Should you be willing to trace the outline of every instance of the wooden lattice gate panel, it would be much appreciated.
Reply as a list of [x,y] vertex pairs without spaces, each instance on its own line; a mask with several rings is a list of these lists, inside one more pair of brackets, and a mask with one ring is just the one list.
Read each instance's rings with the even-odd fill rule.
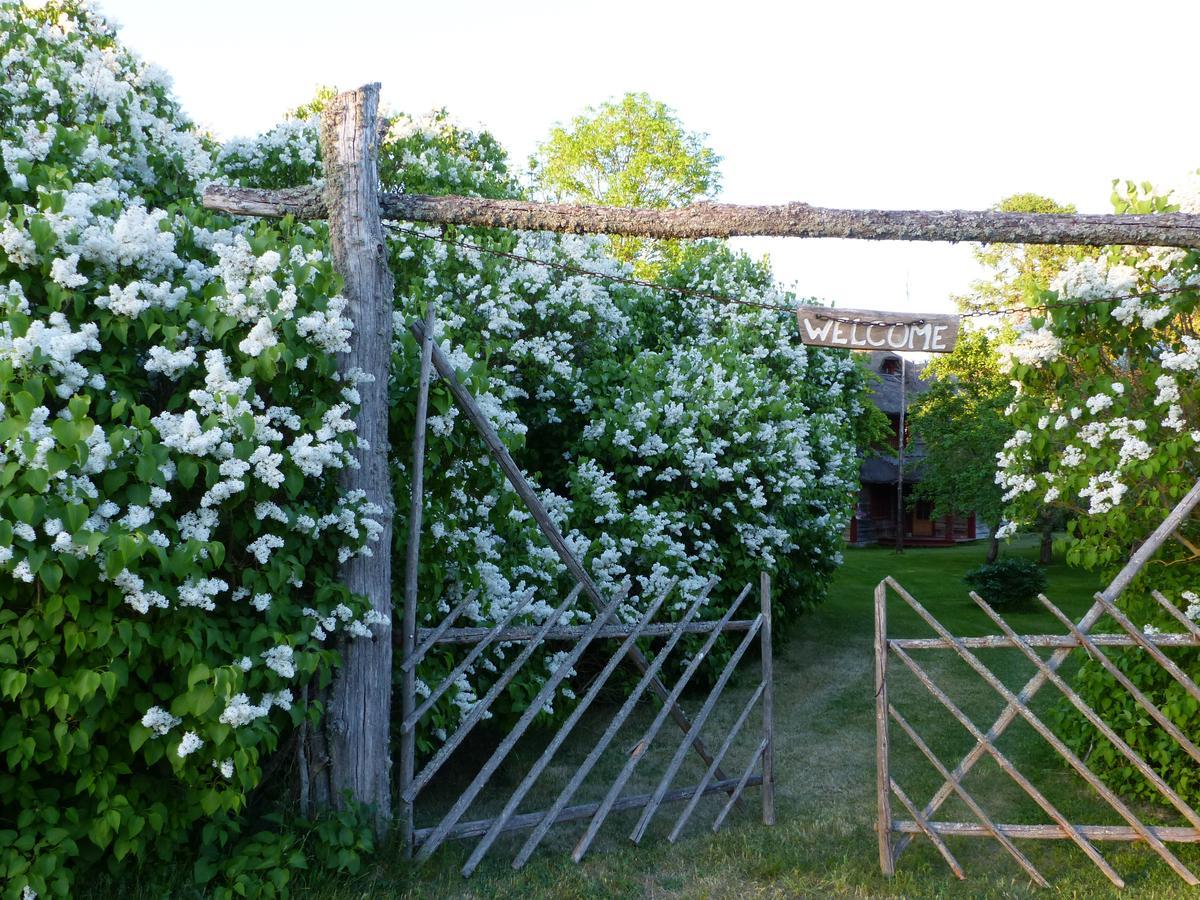
[[[881,870],[892,876],[896,861],[916,835],[925,835],[960,880],[965,872],[942,838],[950,835],[993,838],[1037,884],[1045,886],[1047,881],[1012,841],[1023,839],[1069,839],[1119,888],[1125,881],[1098,851],[1092,841],[1145,842],[1187,885],[1200,885],[1200,879],[1167,847],[1168,843],[1200,843],[1200,815],[1056,673],[1071,652],[1079,647],[1107,671],[1159,728],[1194,760],[1200,763],[1200,749],[1104,654],[1103,647],[1137,647],[1166,672],[1194,699],[1200,702],[1200,687],[1161,651],[1162,647],[1200,647],[1200,628],[1156,590],[1152,598],[1185,629],[1179,634],[1146,634],[1115,606],[1116,599],[1169,539],[1183,540],[1178,530],[1200,504],[1199,480],[1136,551],[1076,624],[1043,594],[1037,599],[1067,629],[1064,635],[1020,635],[975,592],[970,595],[1001,633],[982,637],[956,637],[895,580],[888,577],[875,588],[875,685],[877,736],[877,829]],[[1049,682],[1190,825],[1186,826],[1146,826],[1030,708],[1031,699]],[[1024,720],[1126,824],[1094,825],[1072,823],[996,746],[999,738],[1018,717]],[[888,697],[888,662],[894,655],[976,742],[972,748],[950,771]],[[935,649],[952,651],[1005,701],[1004,709],[986,732],[979,728],[908,652]],[[970,771],[986,755],[1050,818],[1050,824],[996,824],[963,783]],[[895,723],[941,776],[942,785],[925,807],[919,811],[891,773],[891,721]],[[978,658],[973,649],[1009,648],[1020,652],[1034,667],[1035,673],[1019,692],[1010,691]],[[890,638],[887,629],[887,598],[892,591],[938,635],[934,638]],[[952,795],[959,797],[978,822],[938,822],[932,818]],[[1105,614],[1122,630],[1114,634],[1089,634]],[[912,819],[893,819],[891,802],[893,795]],[[1045,660],[1036,651],[1048,647],[1055,651]]]
[[[1158,603],[1186,628],[1178,634],[1145,634],[1102,594],[1095,594],[1096,605],[1120,626],[1120,633],[1088,635],[1081,624],[1075,624],[1043,594],[1038,600],[1068,631],[1063,635],[1018,635],[989,604],[972,591],[971,597],[999,629],[1000,635],[956,637],[890,576],[876,588],[879,837],[881,862],[885,874],[892,874],[896,860],[915,835],[925,835],[960,879],[964,870],[942,839],[947,835],[989,837],[998,842],[1039,886],[1048,882],[1013,842],[1022,839],[1070,839],[1119,888],[1125,881],[1099,852],[1092,841],[1143,841],[1183,880],[1194,887],[1200,880],[1166,845],[1175,842],[1200,843],[1200,816],[1119,733],[1097,714],[1055,670],[1074,648],[1081,648],[1105,668],[1148,716],[1194,759],[1200,762],[1200,749],[1104,655],[1103,647],[1138,647],[1175,679],[1190,696],[1200,701],[1200,687],[1162,652],[1161,647],[1200,647],[1200,629],[1158,592],[1152,594]],[[1148,826],[1031,709],[1032,697],[1049,682],[1189,825],[1185,827]],[[1123,821],[1124,825],[1073,824],[997,746],[998,739],[1017,717],[1022,718]],[[977,743],[951,771],[888,698],[887,661],[896,657]],[[909,652],[929,649],[951,650],[1006,702],[1003,712],[985,734]],[[971,769],[986,754],[1052,821],[1045,824],[997,824],[963,783]],[[891,773],[890,718],[943,778],[943,785],[924,809],[919,811]],[[1038,673],[1018,694],[1012,691],[973,653],[975,649],[1011,648],[1021,653]],[[937,638],[888,638],[886,630],[886,600],[891,591],[937,633]],[[952,793],[976,816],[977,823],[933,821],[933,817]],[[890,797],[895,796],[911,819],[892,819]],[[1037,648],[1053,648],[1056,653],[1047,660],[1038,655]]]
[[[772,751],[770,581],[764,573],[761,583],[760,612],[752,619],[733,619],[752,589],[748,584],[719,620],[703,621],[696,619],[718,581],[711,580],[678,622],[657,624],[653,620],[676,586],[674,582],[648,606],[635,624],[616,624],[611,619],[626,597],[615,597],[585,626],[557,625],[582,593],[578,585],[538,627],[511,625],[524,608],[516,608],[492,628],[453,627],[456,619],[475,599],[474,593],[463,599],[437,627],[417,630],[417,646],[401,663],[406,674],[413,671],[434,646],[448,644],[470,644],[472,648],[425,698],[401,724],[405,735],[413,733],[424,716],[491,645],[522,644],[523,648],[421,770],[406,780],[401,799],[409,809],[529,660],[549,642],[569,642],[571,646],[526,709],[436,825],[412,831],[417,860],[426,859],[449,838],[480,838],[461,872],[470,876],[501,833],[527,829],[531,832],[512,863],[521,868],[553,825],[585,819],[589,821],[571,856],[577,862],[583,858],[611,811],[637,809],[643,810],[630,838],[639,843],[662,803],[686,801],[667,839],[676,841],[702,797],[718,793],[729,795],[712,826],[717,831],[748,786],[762,785],[764,822],[774,822]],[[463,817],[581,657],[594,642],[621,640],[496,816],[464,823]],[[546,810],[518,813],[521,804],[638,640],[666,638],[610,720],[605,730]],[[576,793],[659,675],[685,634],[704,636],[703,644],[686,665],[600,802],[570,805]],[[623,791],[697,671],[722,635],[743,633],[652,792],[629,795]],[[757,640],[761,651],[761,675],[698,783],[674,790],[671,786],[686,756],[695,743],[744,655]],[[717,773],[754,709],[762,706],[762,734],[738,778],[718,778]]]

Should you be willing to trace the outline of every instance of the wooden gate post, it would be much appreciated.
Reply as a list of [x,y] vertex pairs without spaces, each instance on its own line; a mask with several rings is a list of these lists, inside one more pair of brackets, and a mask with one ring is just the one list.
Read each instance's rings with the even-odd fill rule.
[[[401,648],[403,656],[402,697],[402,720],[407,721],[416,708],[415,684],[417,667],[412,661],[416,648],[419,561],[424,499],[424,461],[431,368],[432,345],[435,320],[435,306],[431,300],[427,306],[421,355],[413,444],[409,524],[405,569],[404,602]],[[414,778],[416,727],[402,730],[400,741],[401,772],[399,789],[402,805],[401,837],[406,855],[411,856],[413,852],[414,813],[413,804],[405,795]]]
[[877,831],[881,870],[885,876],[890,877],[894,874],[894,856],[891,843],[892,821],[890,800],[891,788],[891,779],[889,767],[889,705],[887,692],[886,671],[888,647],[887,642],[886,608],[887,590],[885,582],[880,582],[874,590],[875,622],[874,648],[875,652],[875,685],[877,742]]
[[[344,491],[360,490],[383,510],[378,519],[383,529],[372,546],[373,555],[356,555],[341,565],[340,580],[351,591],[368,597],[372,608],[390,624],[392,615],[391,568],[393,502],[388,461],[388,418],[387,395],[392,336],[393,290],[380,214],[377,165],[379,83],[338,95],[321,114],[321,141],[330,242],[334,266],[342,278],[353,327],[349,353],[337,355],[339,373],[358,367],[375,379],[357,386],[362,399],[355,420],[360,445],[355,454],[360,467],[343,469],[338,483]],[[385,832],[391,817],[390,772],[390,720],[392,644],[390,637],[377,634],[374,640],[346,640],[341,647],[343,662],[335,677],[323,728],[329,759],[328,776],[318,799],[339,808],[347,791],[352,799],[372,808],[377,833]]]

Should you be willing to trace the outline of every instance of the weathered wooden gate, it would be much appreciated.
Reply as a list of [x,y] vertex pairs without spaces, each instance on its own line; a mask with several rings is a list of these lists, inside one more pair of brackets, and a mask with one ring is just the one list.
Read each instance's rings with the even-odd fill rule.
[[[437,627],[418,631],[420,643],[401,665],[408,673],[438,644],[471,644],[471,650],[401,723],[405,733],[411,733],[423,717],[490,645],[510,643],[525,645],[427,763],[402,790],[402,801],[410,806],[478,724],[515,675],[546,642],[564,642],[573,647],[558,664],[528,707],[436,825],[413,830],[418,861],[427,858],[448,838],[481,838],[461,871],[469,876],[501,833],[528,828],[531,832],[512,863],[517,869],[524,865],[552,825],[584,819],[589,821],[571,856],[581,861],[611,811],[641,808],[643,813],[629,838],[639,843],[662,803],[687,800],[667,839],[676,841],[702,796],[724,792],[729,798],[711,827],[719,829],[747,786],[762,785],[763,820],[773,823],[770,619],[769,578],[762,576],[761,610],[754,619],[733,619],[752,588],[748,585],[719,621],[700,621],[696,619],[717,581],[712,579],[678,622],[655,624],[653,619],[675,587],[674,582],[654,600],[634,624],[613,623],[613,615],[626,597],[618,595],[585,626],[557,625],[582,593],[577,585],[540,626],[511,626],[519,607],[491,628],[454,628],[453,623],[475,599],[473,593],[460,602]],[[593,641],[622,640],[508,798],[499,815],[463,823],[461,819]],[[647,670],[628,692],[603,732],[547,809],[519,814],[520,805],[638,640],[666,638]],[[722,634],[744,632],[652,792],[632,795],[622,793],[640,762],[646,757],[669,713]],[[706,636],[702,646],[690,659],[648,727],[641,733],[621,770],[600,802],[570,805],[572,799],[638,705],[686,633]],[[762,648],[762,675],[697,784],[672,790],[672,782],[743,656],[758,638]],[[762,735],[737,779],[715,777],[750,714],[762,702]]]
[[[1125,881],[1094,846],[1095,841],[1146,842],[1187,885],[1200,885],[1200,880],[1166,845],[1175,842],[1200,843],[1200,816],[1133,747],[1082,699],[1057,672],[1072,650],[1081,648],[1101,665],[1155,723],[1198,764],[1200,749],[1104,653],[1106,647],[1137,647],[1165,671],[1193,698],[1200,703],[1200,687],[1163,652],[1162,648],[1200,647],[1200,628],[1162,594],[1153,591],[1154,600],[1183,627],[1179,634],[1147,633],[1116,607],[1115,601],[1129,583],[1200,502],[1200,482],[1179,503],[1076,624],[1044,595],[1038,600],[1067,630],[1062,635],[1020,635],[979,595],[970,595],[1001,633],[982,637],[956,637],[895,580],[888,577],[875,588],[875,616],[878,834],[881,870],[891,876],[897,859],[916,835],[925,835],[960,880],[965,873],[943,838],[952,835],[995,839],[1038,886],[1048,882],[1013,841],[1025,839],[1069,839],[1119,888]],[[1033,711],[1030,700],[1049,682],[1187,822],[1186,826],[1147,825]],[[1121,825],[1076,824],[1070,821],[996,744],[999,738],[1017,718],[1022,718],[1125,823]],[[905,716],[888,699],[888,662],[897,658],[975,741],[974,746],[951,771]],[[951,650],[1007,704],[985,732],[953,701],[909,651]],[[1043,824],[1007,824],[994,822],[977,798],[963,784],[971,770],[986,755],[1052,820]],[[892,774],[890,722],[894,722],[939,774],[944,783],[925,807],[919,810]],[[1019,692],[1011,691],[972,651],[1008,647],[1021,653],[1035,668],[1035,674]],[[932,638],[895,638],[887,632],[887,598],[893,592],[938,635]],[[977,822],[936,821],[933,817],[952,794],[960,798]],[[1121,629],[1117,634],[1090,634],[1090,630],[1106,615]],[[893,819],[891,802],[893,795],[911,818]],[[1036,651],[1044,648],[1054,649],[1047,659]]]
[[[724,791],[730,797],[712,825],[717,831],[748,785],[762,785],[763,822],[774,825],[773,725],[770,578],[761,574],[761,610],[753,620],[732,619],[752,588],[747,584],[719,621],[696,620],[718,580],[711,579],[678,622],[657,624],[652,620],[675,587],[675,582],[649,604],[635,624],[611,622],[626,596],[605,598],[569,547],[536,493],[433,338],[436,311],[430,303],[424,323],[410,324],[422,350],[413,452],[413,473],[406,568],[404,623],[401,638],[402,700],[400,793],[406,849],[420,861],[428,858],[446,839],[482,836],[461,872],[469,877],[502,831],[533,829],[513,864],[520,869],[554,824],[587,818],[590,822],[571,855],[577,863],[583,858],[610,811],[637,808],[644,810],[630,837],[639,843],[663,802],[688,800],[667,839],[675,842],[702,796]],[[491,628],[454,628],[454,622],[477,598],[470,593],[434,628],[417,629],[417,570],[423,514],[424,449],[429,385],[435,370],[577,584],[540,626],[511,625],[529,604],[514,608]],[[455,752],[526,663],[548,642],[573,643],[509,732],[436,825],[417,830],[414,816],[415,800]],[[462,818],[594,640],[622,640],[496,817],[462,823]],[[598,741],[547,810],[518,814],[520,805],[623,660],[628,660],[641,675]],[[524,648],[460,722],[420,772],[416,772],[415,731],[421,720],[492,645],[522,643]],[[602,800],[595,803],[567,806],[647,691],[651,690],[662,704]],[[714,755],[708,752],[701,733],[737,665],[757,637],[761,643],[762,677]],[[624,789],[670,715],[685,733],[653,793],[622,795]],[[723,633],[745,632],[695,717],[690,720],[680,706],[681,695]],[[471,645],[471,649],[418,704],[415,669],[434,646],[450,643]],[[753,709],[762,700],[762,737],[739,778],[729,778],[720,767]],[[707,636],[669,691],[662,682],[660,672],[685,633]],[[671,791],[671,784],[690,748],[708,765],[698,784]],[[591,624],[583,627],[558,624],[584,594],[595,608]],[[667,638],[651,661],[636,642],[663,636]]]

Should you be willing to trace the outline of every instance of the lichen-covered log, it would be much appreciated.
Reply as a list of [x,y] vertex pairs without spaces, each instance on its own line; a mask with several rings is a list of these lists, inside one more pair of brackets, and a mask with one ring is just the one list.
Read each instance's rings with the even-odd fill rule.
[[[772,206],[701,203],[673,209],[642,209],[562,204],[452,196],[385,194],[380,197],[383,217],[393,220],[574,233],[593,233],[667,239],[724,238],[738,236],[777,236],[884,240],[1048,244],[1200,247],[1200,215],[1176,214],[1133,215],[1053,214],[953,210],[945,211],[847,209],[819,207],[799,202]],[[320,218],[326,214],[321,192],[311,189],[271,191],[212,185],[205,193],[205,206],[240,215]]]

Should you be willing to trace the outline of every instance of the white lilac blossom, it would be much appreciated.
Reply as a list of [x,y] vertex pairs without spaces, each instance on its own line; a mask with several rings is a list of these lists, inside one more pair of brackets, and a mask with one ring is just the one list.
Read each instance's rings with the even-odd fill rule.
[[1003,371],[1011,371],[1014,362],[1028,367],[1055,361],[1061,352],[1061,342],[1047,327],[1020,331],[1014,341],[997,348]]
[[295,674],[295,667],[293,657],[293,647],[286,645],[279,645],[261,654],[266,666],[283,678],[288,679],[293,678]]
[[181,723],[182,719],[171,714],[159,707],[153,706],[146,711],[141,720],[143,726],[153,731],[159,736],[164,736],[173,728]]
[[203,746],[205,742],[193,731],[188,731],[183,736],[177,749],[177,755],[181,758],[187,757]]

